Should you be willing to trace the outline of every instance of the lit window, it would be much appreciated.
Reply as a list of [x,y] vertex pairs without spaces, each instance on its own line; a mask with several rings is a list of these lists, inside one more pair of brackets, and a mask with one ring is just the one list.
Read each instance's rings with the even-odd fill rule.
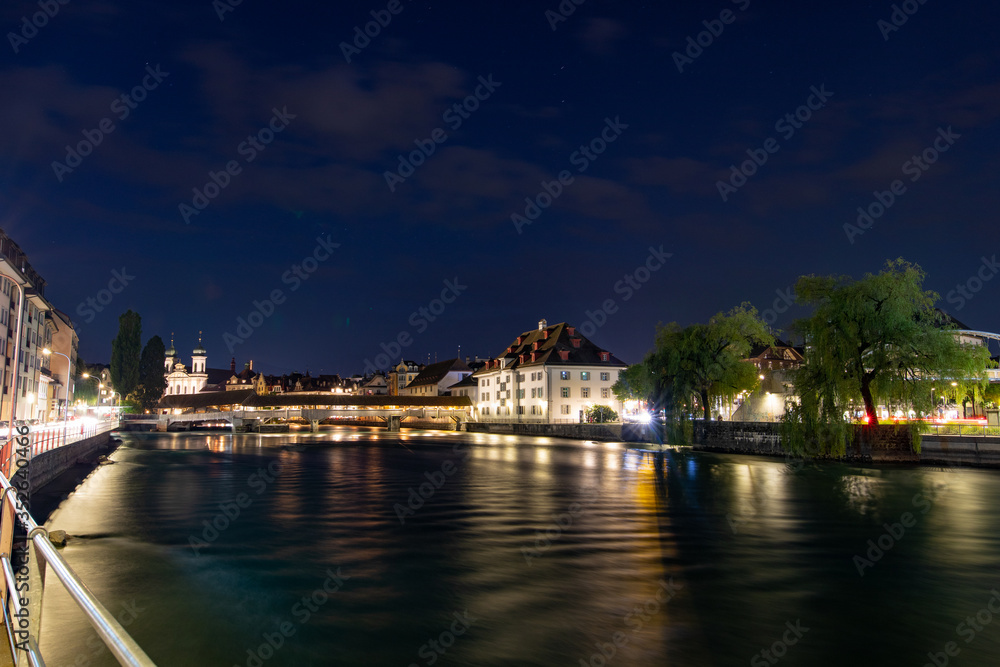
[[568,371],[561,371],[560,374],[560,378],[563,380],[569,380],[570,378],[570,372]]
[[581,375],[581,380],[584,381],[589,381],[590,379],[590,372],[583,371],[580,375]]
[[569,398],[570,396],[570,388],[568,387],[562,387],[561,390],[561,396],[564,398]]

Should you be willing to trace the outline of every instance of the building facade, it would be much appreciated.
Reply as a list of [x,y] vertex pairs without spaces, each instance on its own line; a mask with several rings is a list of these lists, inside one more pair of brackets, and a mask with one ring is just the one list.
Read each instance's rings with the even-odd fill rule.
[[400,396],[440,396],[449,395],[449,388],[456,383],[472,375],[472,371],[463,360],[456,358],[430,364],[422,369],[400,392]]
[[[4,360],[0,372],[0,421],[43,419],[48,408],[47,385],[52,375],[47,374],[43,381],[43,350],[46,339],[46,314],[51,308],[44,296],[46,281],[30,266],[26,253],[0,228],[0,284],[0,355]],[[14,283],[23,287],[24,295],[21,311],[21,329],[19,337],[17,330],[19,291]],[[20,338],[20,345],[16,367],[13,360],[16,342]],[[15,410],[11,409],[14,395],[18,396]]]
[[583,421],[587,409],[595,405],[607,405],[620,414],[623,407],[610,389],[627,365],[608,351],[600,348],[581,335],[575,327],[565,323],[550,325],[541,319],[537,329],[522,333],[499,355],[474,374],[478,385],[477,412],[480,421],[559,423]]
[[392,368],[387,375],[388,393],[395,396],[402,395],[402,391],[409,383],[413,381],[423,368],[423,365],[409,360],[401,360],[401,362]]

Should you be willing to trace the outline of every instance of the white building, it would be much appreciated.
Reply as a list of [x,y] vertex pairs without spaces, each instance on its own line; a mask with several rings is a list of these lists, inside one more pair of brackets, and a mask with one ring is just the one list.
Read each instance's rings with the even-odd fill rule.
[[471,369],[461,358],[455,358],[425,366],[400,392],[400,396],[441,396],[448,395],[448,391],[451,386],[473,374]]
[[167,350],[164,364],[167,387],[164,395],[187,394],[198,394],[208,382],[208,374],[206,366],[207,360],[206,350],[202,346],[200,336],[198,345],[192,352],[192,362],[190,371],[181,361],[175,350],[172,337],[170,346]]
[[522,333],[496,358],[489,360],[485,366],[473,375],[478,384],[477,410],[479,421],[502,421],[551,423],[583,421],[585,410],[593,405],[606,405],[621,414],[622,406],[610,389],[627,365],[609,352],[600,348],[581,335],[574,326],[563,323],[550,326],[542,319],[537,329]]
[[[0,367],[0,420],[15,420],[43,419],[47,408],[47,385],[51,375],[42,380],[43,354],[46,338],[46,312],[52,309],[44,297],[46,282],[29,264],[26,255],[12,239],[0,229],[0,273],[3,277],[0,288],[0,356],[5,362]],[[19,295],[15,282],[24,288],[24,298],[21,316],[21,343],[17,367],[13,365],[14,343],[17,338],[17,310]],[[12,391],[17,394],[16,414],[11,415]],[[16,382],[13,391],[10,386],[12,379]]]

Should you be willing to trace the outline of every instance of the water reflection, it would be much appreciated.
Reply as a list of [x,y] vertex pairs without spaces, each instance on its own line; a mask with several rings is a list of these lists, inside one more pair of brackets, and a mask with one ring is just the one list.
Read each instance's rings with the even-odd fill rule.
[[[627,640],[613,658],[619,665],[743,665],[799,618],[811,629],[781,664],[919,664],[928,651],[953,638],[955,625],[985,601],[999,563],[1000,485],[992,471],[813,466],[791,471],[782,461],[673,451],[656,455],[622,445],[482,434],[405,432],[401,435],[345,428],[333,431],[276,435],[174,434],[133,436],[56,511],[47,524],[76,536],[63,553],[113,612],[133,602],[143,609],[129,628],[160,665],[247,665],[248,654],[336,567],[350,578],[265,665],[426,664],[418,649],[447,628],[454,614],[467,609],[478,621],[436,662],[441,665],[580,665],[618,636]],[[42,641],[56,665],[71,665],[84,652],[93,665],[114,665],[108,654],[91,655],[93,634],[57,587],[47,588]],[[853,559],[907,511],[916,522],[860,577]],[[998,634],[983,633],[962,650],[962,664],[994,664]],[[245,494],[237,516],[230,503]]]

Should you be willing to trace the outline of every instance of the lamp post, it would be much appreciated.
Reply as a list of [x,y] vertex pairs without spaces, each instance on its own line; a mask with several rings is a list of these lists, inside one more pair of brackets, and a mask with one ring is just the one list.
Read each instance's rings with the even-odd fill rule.
[[47,348],[43,348],[43,354],[47,356],[54,354],[65,358],[67,363],[67,372],[64,393],[64,418],[63,441],[63,445],[66,444],[68,417],[68,394],[71,372],[71,362],[69,357],[63,353],[55,352]]

